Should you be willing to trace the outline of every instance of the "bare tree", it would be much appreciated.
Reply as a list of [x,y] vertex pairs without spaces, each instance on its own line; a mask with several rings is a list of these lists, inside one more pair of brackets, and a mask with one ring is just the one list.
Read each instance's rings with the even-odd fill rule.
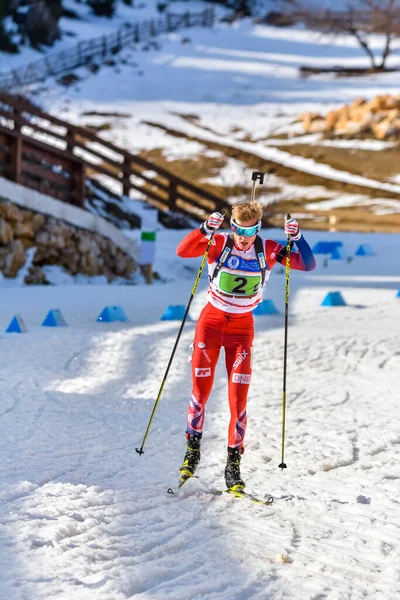
[[[374,70],[385,70],[386,62],[392,51],[393,39],[400,34],[400,0],[349,0],[345,8],[341,10],[333,10],[313,7],[305,0],[294,0],[292,12],[300,22],[304,22],[307,26],[313,29],[337,35],[341,33],[347,33],[353,36],[371,61],[371,65]],[[374,33],[383,37],[383,48],[376,56],[371,47],[371,37]]]

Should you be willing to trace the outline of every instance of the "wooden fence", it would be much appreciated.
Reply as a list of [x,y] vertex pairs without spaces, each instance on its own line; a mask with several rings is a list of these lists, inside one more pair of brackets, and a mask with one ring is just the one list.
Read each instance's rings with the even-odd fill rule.
[[20,97],[0,92],[0,175],[23,185],[47,194],[65,202],[84,207],[86,199],[93,196],[93,183],[98,182],[102,189],[109,190],[111,194],[140,197],[159,209],[180,213],[200,221],[211,212],[225,210],[230,214],[230,205],[224,200],[144,159],[103,140],[86,128],[74,126],[42,111]]
[[0,90],[10,91],[18,89],[22,86],[36,82],[43,81],[52,76],[57,76],[79,67],[84,66],[95,60],[102,59],[110,55],[118,53],[121,49],[134,43],[144,42],[162,33],[171,32],[179,29],[200,26],[211,27],[215,20],[215,14],[213,8],[207,8],[203,11],[196,13],[187,12],[181,15],[168,13],[163,17],[127,25],[109,34],[80,42],[73,48],[49,55],[0,75]]

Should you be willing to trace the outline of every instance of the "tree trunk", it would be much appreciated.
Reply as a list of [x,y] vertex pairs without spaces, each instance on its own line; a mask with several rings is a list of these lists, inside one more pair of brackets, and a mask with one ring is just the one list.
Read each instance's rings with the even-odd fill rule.
[[372,69],[376,69],[377,67],[375,60],[374,54],[373,53],[369,46],[367,41],[357,29],[353,27],[349,28],[349,33],[354,36],[357,40],[361,48],[363,49],[370,59],[371,63]]
[[391,43],[392,39],[391,32],[388,32],[386,36],[386,40],[385,47],[382,54],[381,62],[378,68],[382,70],[385,70],[386,66],[386,61],[391,52]]

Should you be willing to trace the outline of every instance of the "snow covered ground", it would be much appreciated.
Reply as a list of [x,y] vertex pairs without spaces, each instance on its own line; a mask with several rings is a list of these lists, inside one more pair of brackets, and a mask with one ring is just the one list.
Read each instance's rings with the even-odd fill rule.
[[[245,501],[207,495],[199,481],[190,482],[178,497],[167,496],[166,489],[175,484],[184,451],[185,413],[191,389],[188,357],[195,321],[187,323],[142,456],[134,452],[142,439],[180,324],[159,320],[168,304],[187,304],[199,261],[177,259],[173,250],[185,232],[159,231],[156,269],[167,281],[151,286],[67,286],[2,288],[0,296],[0,327],[3,332],[14,314],[21,312],[30,330],[25,334],[0,334],[2,356],[0,413],[1,441],[0,484],[0,597],[9,600],[124,600],[203,600],[324,600],[398,600],[400,593],[400,428],[398,418],[400,379],[400,298],[396,297],[400,284],[397,236],[308,232],[307,238],[312,244],[321,239],[341,239],[353,261],[318,259],[318,269],[310,274],[293,273],[291,284],[286,447],[286,471],[277,468],[281,458],[281,402],[284,315],[256,317],[255,357],[248,405],[249,421],[242,471],[249,491],[276,496],[272,507],[255,506]],[[208,407],[199,477],[207,485],[222,487],[228,418],[226,379],[222,358]],[[121,304],[131,322],[124,324],[97,323],[95,319],[106,304]],[[284,276],[279,268],[272,273],[265,295],[283,312]],[[42,328],[41,323],[50,308],[62,309],[68,328]],[[327,309],[320,304],[327,291],[341,290],[349,306]],[[190,312],[194,321],[205,301],[206,280],[204,276]],[[360,243],[370,243],[376,257],[353,257]],[[268,231],[266,235],[281,240],[282,232]]]
[[[256,317],[255,353],[248,408],[249,421],[242,472],[250,492],[275,495],[275,503],[267,508],[231,498],[207,496],[204,486],[223,487],[228,411],[226,377],[221,359],[207,411],[199,481],[189,482],[178,497],[167,496],[166,489],[175,485],[184,451],[185,414],[191,391],[189,353],[196,319],[206,300],[206,277],[202,279],[166,385],[142,457],[134,449],[140,446],[180,325],[159,319],[168,305],[188,302],[200,260],[179,260],[173,252],[184,231],[159,230],[155,269],[164,280],[151,286],[72,285],[21,287],[0,284],[0,347],[2,355],[0,414],[0,597],[9,600],[125,600],[362,600],[397,600],[400,596],[400,428],[398,418],[400,379],[400,270],[398,262],[398,236],[307,232],[311,244],[324,239],[342,239],[349,261],[318,258],[318,269],[310,274],[292,273],[291,282],[285,470],[280,472],[283,339],[284,273],[276,267],[265,292],[282,314]],[[199,155],[207,150],[201,143],[175,137],[146,123],[150,121],[197,136],[251,149],[267,159],[296,160],[273,146],[279,133],[299,133],[293,122],[299,111],[323,111],[361,95],[398,92],[398,74],[341,80],[325,75],[307,80],[298,79],[298,67],[302,63],[367,65],[366,60],[350,38],[329,39],[306,31],[257,26],[246,20],[232,26],[221,24],[211,30],[192,30],[157,39],[158,49],[127,49],[114,66],[102,66],[96,76],[81,68],[77,85],[64,89],[51,82],[36,86],[37,100],[60,117],[88,124],[110,123],[112,128],[101,135],[135,152],[160,147],[171,158]],[[95,322],[105,304],[123,307],[130,323],[110,324]],[[113,22],[89,19],[82,24],[82,38],[109,32]],[[68,328],[42,328],[41,323],[50,308],[62,309]],[[240,181],[246,168],[233,160],[216,176],[222,182]],[[334,196],[326,190],[325,207],[366,202],[361,195]],[[295,166],[347,182],[350,177],[303,160]],[[348,305],[339,309],[320,306],[326,292],[340,290]],[[22,315],[30,331],[25,334],[5,334],[5,329],[15,313]],[[368,242],[377,255],[355,258],[355,249]],[[315,185],[306,192],[310,203],[322,193]],[[282,186],[281,195],[296,196],[296,186]],[[398,201],[385,202],[384,208],[398,213]],[[398,192],[398,180],[378,187]],[[268,236],[282,240],[282,231],[268,231]],[[53,269],[53,281],[62,281],[60,274]],[[400,58],[395,53],[390,64],[397,66]]]
[[[319,188],[319,200],[327,200],[332,208],[363,205],[376,214],[393,214],[395,230],[399,228],[400,202],[389,194],[399,192],[397,173],[380,181],[339,170],[321,160],[295,156],[276,147],[300,142],[326,145],[320,135],[299,137],[303,128],[296,120],[299,114],[309,111],[323,114],[343,103],[348,103],[361,96],[369,99],[378,94],[398,94],[399,72],[361,77],[336,77],[328,73],[308,78],[299,77],[299,68],[303,65],[321,66],[369,66],[368,59],[352,36],[342,35],[335,37],[299,28],[280,28],[258,24],[248,18],[231,24],[218,22],[212,29],[198,28],[178,31],[126,49],[98,68],[96,73],[85,67],[75,70],[79,80],[68,88],[51,79],[22,90],[55,115],[75,123],[101,128],[101,137],[136,153],[160,148],[168,160],[223,155],[207,148],[212,143],[224,144],[287,167],[322,178],[328,184]],[[117,16],[112,21],[93,17],[88,8],[70,0],[70,7],[81,13],[82,21],[68,21],[68,27],[78,35],[62,40],[64,45],[114,30],[132,15],[135,21],[158,15],[155,0],[135,4],[133,8],[118,4]],[[274,178],[277,192],[261,194],[259,200],[266,204],[281,201],[283,197],[305,201],[309,192],[302,186],[291,186],[284,178]],[[220,185],[245,184],[243,164],[238,160],[229,158],[222,177],[217,178]],[[376,152],[386,147],[386,143],[353,139],[347,146]],[[201,10],[208,3],[198,2],[169,2],[169,11]],[[387,66],[399,68],[399,41],[395,38]],[[371,47],[377,55],[382,51],[384,40],[376,35],[370,38]],[[345,184],[365,187],[365,194],[342,194]],[[260,3],[260,14],[279,5],[272,0],[266,4]],[[313,214],[326,209],[325,203],[314,203]],[[340,148],[346,145],[334,139],[328,145]],[[8,69],[11,63],[8,56],[0,54]],[[375,198],[374,189],[382,190],[381,197]],[[216,6],[219,15],[225,10]],[[339,188],[330,181],[341,182]]]
[[[114,16],[110,18],[95,15],[92,10],[86,3],[79,0],[63,0],[63,8],[71,11],[76,14],[77,18],[60,17],[59,26],[61,33],[61,38],[50,47],[43,45],[38,51],[28,46],[19,46],[19,53],[13,54],[0,52],[0,73],[19,66],[42,58],[44,54],[55,53],[72,47],[82,40],[87,40],[109,34],[130,24],[160,17],[161,13],[157,10],[158,0],[132,1],[131,7],[122,0],[116,0]],[[169,7],[169,11],[179,14],[188,10],[188,2],[178,0],[169,3],[165,2]],[[203,10],[206,3],[201,0],[190,0],[190,10],[194,12]],[[10,17],[6,21],[6,27],[11,31],[16,30]]]

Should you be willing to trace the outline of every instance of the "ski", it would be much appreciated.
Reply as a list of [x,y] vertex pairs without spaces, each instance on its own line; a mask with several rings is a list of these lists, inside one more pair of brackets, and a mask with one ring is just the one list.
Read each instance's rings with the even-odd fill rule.
[[184,478],[181,478],[177,487],[175,488],[169,488],[167,489],[167,493],[171,495],[175,495],[178,493],[185,483],[191,479],[197,479],[198,481],[198,476],[195,476],[191,475]]
[[250,501],[255,504],[267,505],[271,505],[274,500],[273,496],[268,494],[266,495],[265,499],[261,499],[253,494],[246,492],[241,488],[233,489],[220,489],[208,487],[202,482],[201,482],[197,476],[193,476],[186,479],[180,482],[177,488],[168,488],[167,493],[171,495],[175,495],[179,492],[186,482],[190,479],[195,479],[200,482],[202,486],[202,492],[212,495],[217,496],[229,495],[235,498],[240,499],[244,499]]
[[242,489],[230,489],[220,490],[213,488],[209,488],[209,493],[219,496],[226,494],[233,496],[235,498],[248,500],[256,504],[267,505],[271,505],[274,500],[273,496],[269,494],[266,495],[265,499],[261,499],[253,494],[246,492]]

